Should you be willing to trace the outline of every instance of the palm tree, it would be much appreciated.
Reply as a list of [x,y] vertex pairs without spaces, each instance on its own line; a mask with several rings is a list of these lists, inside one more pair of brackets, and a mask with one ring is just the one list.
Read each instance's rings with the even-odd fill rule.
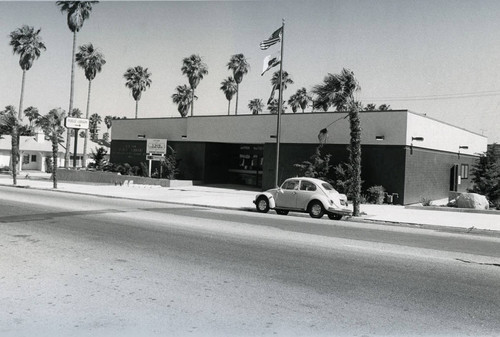
[[[79,51],[76,55],[76,62],[84,71],[87,79],[89,83],[88,86],[88,92],[86,112],[86,119],[89,119],[90,111],[90,106],[91,84],[97,73],[102,71],[102,67],[106,62],[103,54],[96,49],[92,44],[93,43],[88,43],[79,47]],[[83,167],[86,167],[87,157],[88,135],[88,130],[84,130],[85,134],[83,152],[83,158],[82,163]]]
[[50,138],[52,145],[52,154],[53,170],[52,172],[53,188],[57,190],[57,174],[58,150],[59,142],[63,141],[62,136],[64,131],[63,122],[66,116],[64,110],[59,108],[50,110],[49,113],[43,116],[37,120],[37,125],[42,128],[46,136]]
[[10,44],[13,48],[13,53],[20,55],[19,64],[23,72],[22,79],[21,93],[19,107],[19,120],[22,120],[23,104],[26,71],[28,71],[32,66],[35,59],[39,58],[42,50],[47,50],[39,35],[42,29],[35,31],[34,27],[23,25],[23,26],[10,33]]
[[175,88],[176,92],[171,96],[174,103],[178,105],[178,111],[182,117],[186,117],[193,100],[198,98],[192,94],[193,90],[186,85],[180,85]]
[[151,85],[152,81],[150,78],[152,74],[148,72],[148,68],[144,68],[141,66],[134,67],[128,68],[126,72],[124,73],[124,77],[126,80],[125,86],[130,89],[131,89],[133,98],[136,101],[135,118],[136,120],[138,116],[138,103],[141,98],[142,92],[146,90]]
[[252,112],[252,114],[256,115],[263,111],[264,105],[261,99],[256,98],[249,101],[248,107]]
[[11,159],[13,182],[14,185],[17,185],[17,167],[19,159],[19,142],[20,138],[19,133],[20,125],[20,121],[14,107],[10,105],[6,106],[5,110],[0,112],[0,135],[11,135]]
[[[237,93],[237,84],[235,80],[230,76],[222,81],[220,89],[224,92],[225,96],[228,101],[228,115],[230,115],[230,103],[235,93]],[[236,110],[235,113],[236,115]]]
[[[267,106],[271,114],[277,114],[278,112],[279,107],[278,104],[279,101],[276,99],[272,99],[268,104],[268,106]],[[285,106],[286,102],[284,100],[282,103],[282,113],[285,113],[285,110],[288,108]]]
[[302,109],[302,113],[304,113],[305,109],[309,103],[312,99],[310,95],[307,92],[306,88],[305,87],[301,87],[303,88],[297,90],[296,94],[297,100],[301,109]]
[[33,124],[33,122],[37,120],[40,116],[40,114],[37,108],[32,106],[30,106],[24,110],[24,114],[28,119],[30,123],[30,128]]
[[288,106],[289,104],[292,109],[293,113],[296,113],[297,109],[300,107],[300,103],[299,103],[297,94],[292,94],[294,95],[291,95],[288,101]]
[[95,113],[91,115],[89,121],[89,129],[90,137],[92,141],[97,141],[98,137],[98,132],[100,123],[102,122],[102,118],[99,114]]
[[[288,85],[289,84],[293,84],[294,82],[286,71],[283,71],[283,76],[282,80],[283,84],[283,90],[286,90]],[[280,86],[279,81],[279,76],[280,72],[278,71],[276,71],[273,75],[271,79],[271,83],[275,89],[275,90],[279,90]]]
[[189,83],[192,90],[191,109],[191,116],[193,116],[194,104],[195,90],[200,82],[204,76],[208,74],[208,69],[206,64],[202,62],[201,56],[193,54],[189,57],[183,58],[183,64],[181,68],[182,74],[187,75]]
[[[73,34],[73,41],[71,65],[71,77],[70,88],[69,113],[71,113],[73,109],[74,89],[74,72],[75,58],[76,40],[77,34],[82,27],[85,20],[89,18],[93,5],[98,3],[98,1],[57,1],[56,5],[60,7],[61,12],[67,12],[67,23],[68,27]],[[67,129],[65,159],[65,168],[69,168],[70,156],[70,143],[71,139],[70,135],[71,129]]]
[[318,106],[328,107],[333,106],[339,111],[347,111],[349,116],[351,137],[349,148],[349,165],[351,169],[351,179],[350,190],[353,200],[353,215],[358,217],[360,212],[361,184],[361,130],[359,117],[360,103],[355,100],[354,95],[360,88],[353,72],[344,68],[340,74],[328,74],[324,79],[323,84],[317,85],[313,88],[313,92],[316,96],[315,103]]
[[233,71],[233,76],[237,86],[236,91],[236,98],[235,115],[237,115],[238,107],[239,89],[239,85],[242,81],[244,75],[247,74],[250,69],[250,66],[243,54],[236,54],[231,56],[230,60],[227,65],[228,69]]

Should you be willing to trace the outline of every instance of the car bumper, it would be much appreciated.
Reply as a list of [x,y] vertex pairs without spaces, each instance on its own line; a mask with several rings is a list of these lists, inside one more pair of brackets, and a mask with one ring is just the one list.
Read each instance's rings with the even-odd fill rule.
[[339,208],[329,207],[327,210],[329,213],[338,214],[345,216],[350,216],[352,215],[352,211],[350,209],[346,208]]

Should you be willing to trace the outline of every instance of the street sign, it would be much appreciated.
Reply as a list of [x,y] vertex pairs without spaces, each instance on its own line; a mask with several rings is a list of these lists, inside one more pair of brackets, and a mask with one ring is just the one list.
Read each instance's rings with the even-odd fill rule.
[[89,119],[67,117],[65,120],[65,125],[67,128],[82,129],[88,129],[89,127]]
[[157,161],[162,161],[165,157],[162,155],[146,155],[146,160]]
[[157,154],[166,154],[167,150],[167,139],[147,139],[147,146],[146,153]]

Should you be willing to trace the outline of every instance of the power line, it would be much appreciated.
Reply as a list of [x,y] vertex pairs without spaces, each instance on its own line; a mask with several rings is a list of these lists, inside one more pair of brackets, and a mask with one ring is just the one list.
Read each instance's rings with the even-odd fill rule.
[[367,97],[361,99],[367,101],[410,101],[437,100],[456,99],[460,99],[481,97],[496,96],[500,95],[500,91],[482,91],[478,92],[464,93],[451,94],[435,95],[417,96],[395,97]]

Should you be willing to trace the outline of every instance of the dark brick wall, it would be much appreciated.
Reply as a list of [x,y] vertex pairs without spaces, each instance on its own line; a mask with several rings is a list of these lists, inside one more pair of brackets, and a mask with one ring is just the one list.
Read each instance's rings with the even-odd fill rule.
[[463,155],[459,158],[457,154],[429,150],[425,149],[413,148],[413,152],[409,147],[406,150],[406,166],[405,193],[403,199],[404,204],[418,203],[424,198],[435,200],[440,199],[447,198],[450,190],[450,181],[451,169],[455,164],[459,164],[459,173],[461,164],[465,164],[469,165],[469,179],[461,179],[461,183],[458,187],[458,192],[464,192],[472,185],[471,173],[472,167],[476,161],[475,157]]
[[[382,185],[389,194],[397,193],[401,198],[404,193],[405,152],[404,147],[398,146],[362,146],[362,178],[363,182],[362,189],[364,192],[368,188],[375,185]],[[313,144],[281,144],[280,149],[279,185],[287,178],[299,175],[299,171],[292,165],[309,159],[312,154],[314,154],[317,145]],[[263,189],[274,188],[275,170],[275,162],[276,144],[265,144],[264,151],[264,166]],[[335,166],[348,160],[348,153],[346,145],[335,145],[327,144],[320,149],[322,154],[331,154],[331,158],[330,163]]]

